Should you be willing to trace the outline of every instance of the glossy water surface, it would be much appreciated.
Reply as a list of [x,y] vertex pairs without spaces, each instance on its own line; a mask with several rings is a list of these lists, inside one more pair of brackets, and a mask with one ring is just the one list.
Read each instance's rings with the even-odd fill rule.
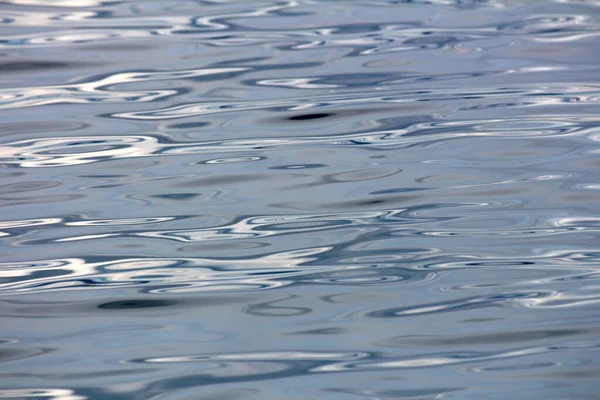
[[213,1],[175,0],[7,0],[0,2],[0,399],[78,399],[187,399],[378,400],[391,399],[599,399],[600,368],[600,1],[567,0],[365,0]]

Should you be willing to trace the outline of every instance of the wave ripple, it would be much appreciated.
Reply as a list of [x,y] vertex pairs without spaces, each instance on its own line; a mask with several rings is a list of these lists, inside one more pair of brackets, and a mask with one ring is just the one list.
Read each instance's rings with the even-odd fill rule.
[[0,300],[0,398],[73,400],[178,399],[373,399],[596,399],[600,374],[600,238],[598,158],[600,151],[600,9],[598,1],[460,0],[260,0],[160,0],[9,0],[0,2]]

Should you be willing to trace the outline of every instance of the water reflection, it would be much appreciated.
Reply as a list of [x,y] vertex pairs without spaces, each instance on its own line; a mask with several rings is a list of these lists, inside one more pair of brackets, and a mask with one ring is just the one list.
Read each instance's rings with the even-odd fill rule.
[[369,0],[351,1],[191,1],[11,0],[0,2],[0,180],[0,317],[2,324],[0,362],[0,398],[82,399],[507,399],[593,399],[597,398],[599,277],[598,159],[600,86],[598,82],[600,9],[595,1],[558,0],[550,1]]

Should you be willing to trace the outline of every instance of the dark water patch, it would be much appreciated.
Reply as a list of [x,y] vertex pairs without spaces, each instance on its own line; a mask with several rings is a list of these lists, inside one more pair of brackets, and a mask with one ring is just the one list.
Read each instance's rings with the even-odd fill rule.
[[191,179],[183,181],[183,182],[171,185],[173,188],[191,188],[209,186],[240,184],[247,183],[251,181],[256,181],[268,179],[268,175],[246,174],[233,174],[231,175]]
[[416,199],[416,196],[388,196],[384,197],[378,196],[370,199],[347,201],[325,205],[325,208],[330,209],[339,209],[343,210],[348,209],[360,209],[364,207],[374,206],[379,207],[384,206],[397,205],[399,206],[404,205],[408,202]]
[[207,122],[189,122],[191,123],[187,123],[173,124],[168,127],[171,129],[192,129],[203,128],[211,125]]
[[0,186],[0,195],[7,194],[12,194],[24,192],[41,190],[46,189],[53,188],[61,185],[61,182],[22,182],[24,183],[19,183],[4,185]]
[[173,306],[178,303],[174,301],[164,300],[158,300],[140,299],[138,300],[124,300],[100,304],[98,308],[102,309],[111,310],[122,310],[152,308]]
[[42,356],[51,353],[53,349],[41,349],[43,348],[35,349],[31,348],[27,349],[14,349],[7,346],[0,350],[0,363],[21,360],[28,358]]
[[271,169],[276,169],[274,170],[280,169],[285,170],[292,169],[290,170],[301,169],[305,169],[320,168],[327,167],[327,165],[325,164],[300,164],[296,165],[284,165],[271,167]]
[[38,134],[48,132],[61,132],[61,133],[83,129],[89,126],[88,124],[64,121],[63,122],[53,121],[29,121],[25,122],[5,123],[0,125],[0,132],[3,138],[14,135],[20,135],[22,138],[25,134],[34,133]]
[[13,62],[0,62],[0,72],[9,74],[12,73],[37,72],[46,70],[63,69],[72,69],[90,67],[85,64],[82,64],[61,62],[57,62],[29,61],[31,62],[23,61],[15,61]]
[[290,117],[287,118],[291,121],[299,121],[310,120],[326,118],[334,115],[336,114],[326,113],[319,113],[315,114],[312,114],[298,115]]
[[304,331],[294,332],[293,332],[289,334],[298,335],[335,335],[343,333],[341,328],[324,328],[322,329],[317,329]]
[[202,195],[201,194],[195,193],[169,193],[167,194],[160,194],[152,195],[152,197],[160,199],[171,200],[175,201],[180,200],[190,200],[198,197]]

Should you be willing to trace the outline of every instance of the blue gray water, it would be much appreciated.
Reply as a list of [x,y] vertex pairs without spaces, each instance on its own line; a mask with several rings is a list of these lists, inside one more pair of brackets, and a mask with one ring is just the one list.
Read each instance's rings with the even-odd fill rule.
[[367,0],[345,1],[314,0],[264,1],[212,0],[4,0],[0,10],[0,399],[109,400],[252,400],[383,400],[600,399],[600,1],[567,0]]

